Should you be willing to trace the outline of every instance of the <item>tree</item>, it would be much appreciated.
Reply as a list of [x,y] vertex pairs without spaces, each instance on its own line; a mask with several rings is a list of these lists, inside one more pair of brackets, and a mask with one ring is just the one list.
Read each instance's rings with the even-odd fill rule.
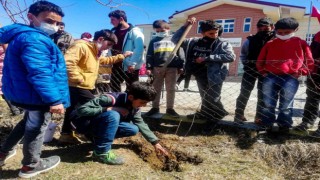
[[8,17],[9,17],[12,22],[16,23],[20,22],[23,23],[28,24],[27,13],[29,5],[39,0],[0,0],[1,7],[3,8],[7,16]]

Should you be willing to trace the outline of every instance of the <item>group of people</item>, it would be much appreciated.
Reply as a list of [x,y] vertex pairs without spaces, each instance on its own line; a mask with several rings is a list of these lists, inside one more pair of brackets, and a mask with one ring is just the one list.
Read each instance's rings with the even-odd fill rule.
[[[152,85],[147,82],[139,82],[139,69],[143,66],[144,37],[140,30],[128,23],[126,13],[120,10],[111,11],[108,16],[114,28],[110,30],[106,29],[95,32],[93,36],[85,32],[79,40],[74,40],[70,34],[64,31],[65,24],[61,21],[64,14],[59,6],[47,1],[38,1],[31,5],[27,15],[31,25],[14,24],[0,28],[0,44],[7,44],[0,53],[5,52],[2,82],[2,91],[7,102],[24,110],[24,117],[14,128],[0,147],[0,167],[16,154],[16,145],[23,137],[23,152],[22,167],[18,175],[23,178],[29,178],[56,167],[60,162],[59,156],[40,158],[45,130],[51,120],[52,113],[65,114],[59,141],[67,144],[81,138],[76,134],[81,134],[93,142],[93,158],[100,162],[113,165],[124,164],[124,159],[112,152],[111,147],[115,138],[132,136],[140,132],[146,140],[154,146],[155,150],[164,155],[169,154],[142,118],[141,108],[152,100],[152,108],[144,115],[151,116],[160,112],[159,105],[161,90],[165,82],[167,101],[166,114],[179,118],[179,114],[174,109],[175,87],[178,74],[193,75],[197,83],[202,101],[200,110],[188,118],[203,118],[208,120],[208,127],[222,119],[228,114],[221,101],[221,92],[224,80],[228,74],[228,64],[234,61],[236,57],[230,43],[222,37],[223,27],[215,21],[207,20],[200,24],[201,37],[185,39],[174,57],[170,58],[186,27],[196,22],[195,18],[189,19],[172,37],[169,24],[163,20],[154,21],[153,25],[156,35],[149,45],[146,57],[147,74],[153,74],[154,78]],[[244,111],[254,84],[258,79],[258,100],[255,121],[259,125],[269,128],[276,122],[284,131],[292,126],[292,113],[293,99],[298,87],[298,76],[308,75],[307,99],[303,121],[296,129],[306,131],[314,122],[317,117],[319,102],[317,65],[314,69],[314,62],[319,56],[320,33],[316,35],[310,49],[307,43],[294,35],[299,25],[295,18],[282,18],[274,25],[270,18],[261,18],[257,25],[258,33],[249,37],[244,43],[241,52],[241,61],[245,65],[240,94],[237,100],[235,122],[240,123],[246,121]],[[107,72],[111,74],[111,92],[96,95],[94,92],[98,76]],[[280,100],[278,118],[276,119],[275,110],[278,99]],[[126,81],[126,90],[122,93],[120,84]]]

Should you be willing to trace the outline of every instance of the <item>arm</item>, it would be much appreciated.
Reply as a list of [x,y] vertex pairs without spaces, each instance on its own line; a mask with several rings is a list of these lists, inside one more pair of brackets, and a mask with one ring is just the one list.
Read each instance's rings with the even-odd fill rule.
[[125,57],[123,54],[117,54],[119,55],[105,57],[103,56],[99,57],[99,61],[101,65],[112,64],[114,64],[122,61]]
[[115,104],[115,100],[112,96],[108,95],[104,95],[99,97],[98,97],[91,100],[77,108],[77,113],[80,117],[83,116],[94,116],[98,115],[107,110],[106,107],[109,107],[114,105]]
[[84,82],[84,77],[82,76],[80,67],[78,65],[79,61],[81,60],[82,56],[86,56],[85,53],[86,53],[84,49],[78,44],[74,44],[69,48],[65,54],[65,58],[69,81],[73,82],[78,83]]
[[179,69],[183,69],[186,61],[184,50],[180,47],[178,52],[178,56],[179,60],[178,58],[179,64],[177,68]]
[[264,66],[266,62],[267,51],[268,45],[267,43],[262,49],[260,52],[260,53],[257,60],[256,65],[258,72],[263,75],[264,74],[267,72],[264,70]]
[[219,62],[226,63],[233,62],[235,59],[235,55],[232,47],[230,43],[226,42],[222,42],[221,49],[222,47],[222,53],[218,54],[212,54],[208,57],[205,58],[205,61],[208,62]]
[[144,49],[144,35],[139,31],[141,30],[134,30],[133,33],[132,37],[134,45],[134,49],[132,50],[133,54],[133,55],[129,57],[124,60],[124,64],[127,66],[131,66],[135,63],[137,64],[141,64],[143,63],[143,59],[142,57]]
[[141,116],[141,111],[140,111],[136,113],[132,122],[139,128],[139,130],[143,136],[146,140],[154,145],[158,143],[159,141],[159,140],[149,128],[148,126],[143,120]]
[[249,59],[247,57],[249,53],[249,40],[246,40],[243,44],[241,48],[240,56],[239,57],[241,62],[244,63]]
[[311,50],[307,43],[305,41],[301,42],[303,43],[302,47],[303,47],[304,56],[304,60],[303,65],[299,70],[299,75],[308,75],[312,73],[314,69],[314,61],[312,55]]
[[149,44],[147,53],[146,58],[146,64],[147,70],[152,70],[154,66],[154,45],[153,47],[154,42],[152,39]]

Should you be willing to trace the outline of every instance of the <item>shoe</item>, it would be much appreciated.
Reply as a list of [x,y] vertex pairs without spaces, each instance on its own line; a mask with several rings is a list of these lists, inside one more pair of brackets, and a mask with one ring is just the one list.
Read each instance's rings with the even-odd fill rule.
[[215,113],[213,116],[214,118],[218,120],[221,120],[226,116],[230,114],[225,110],[222,111],[222,112],[218,114],[219,113]]
[[310,137],[316,138],[320,138],[320,129],[317,129],[316,131],[310,134]]
[[148,112],[143,115],[146,116],[151,116],[159,113],[159,111],[160,113],[159,108],[151,108]]
[[306,122],[301,122],[299,125],[293,128],[293,131],[295,131],[303,133],[307,133],[309,128],[310,130],[312,127],[312,125]]
[[173,117],[180,117],[180,115],[173,109],[171,108],[166,110],[166,114],[167,114]]
[[206,119],[206,116],[200,112],[195,112],[197,113],[187,115],[186,117],[189,119],[194,119],[192,118],[199,119]]
[[0,167],[4,165],[6,161],[15,155],[16,155],[16,149],[15,149],[11,151],[10,151],[7,153],[0,152]]
[[243,124],[246,120],[247,122],[247,120],[244,115],[235,115],[234,122],[237,123]]
[[58,141],[60,142],[58,143],[65,144],[71,144],[69,145],[77,144],[81,144],[87,141],[90,141],[83,135],[79,134],[74,131],[70,132],[72,133],[61,133],[61,135]]
[[120,165],[124,164],[124,159],[121,157],[119,157],[110,150],[111,151],[109,151],[105,153],[99,154],[94,151],[93,154],[93,158],[94,158],[103,163],[111,165]]
[[43,158],[36,164],[39,164],[35,167],[25,166],[24,165],[21,169],[19,173],[19,177],[24,178],[30,178],[39,174],[47,171],[56,167],[60,162],[60,157],[58,156],[52,156],[47,158]]

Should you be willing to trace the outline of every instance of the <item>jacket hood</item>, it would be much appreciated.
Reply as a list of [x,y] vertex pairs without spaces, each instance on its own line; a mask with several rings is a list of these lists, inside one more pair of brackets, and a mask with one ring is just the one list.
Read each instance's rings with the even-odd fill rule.
[[76,40],[73,44],[73,45],[80,44],[84,44],[90,49],[94,52],[98,54],[99,52],[99,51],[95,43],[93,42],[89,42],[82,39],[78,39],[80,40]]
[[27,25],[21,24],[12,24],[14,25],[10,25],[0,28],[0,44],[6,44],[10,42],[13,38],[15,36],[18,34],[25,32],[37,32],[42,34],[46,36],[48,36],[45,32],[41,31]]

